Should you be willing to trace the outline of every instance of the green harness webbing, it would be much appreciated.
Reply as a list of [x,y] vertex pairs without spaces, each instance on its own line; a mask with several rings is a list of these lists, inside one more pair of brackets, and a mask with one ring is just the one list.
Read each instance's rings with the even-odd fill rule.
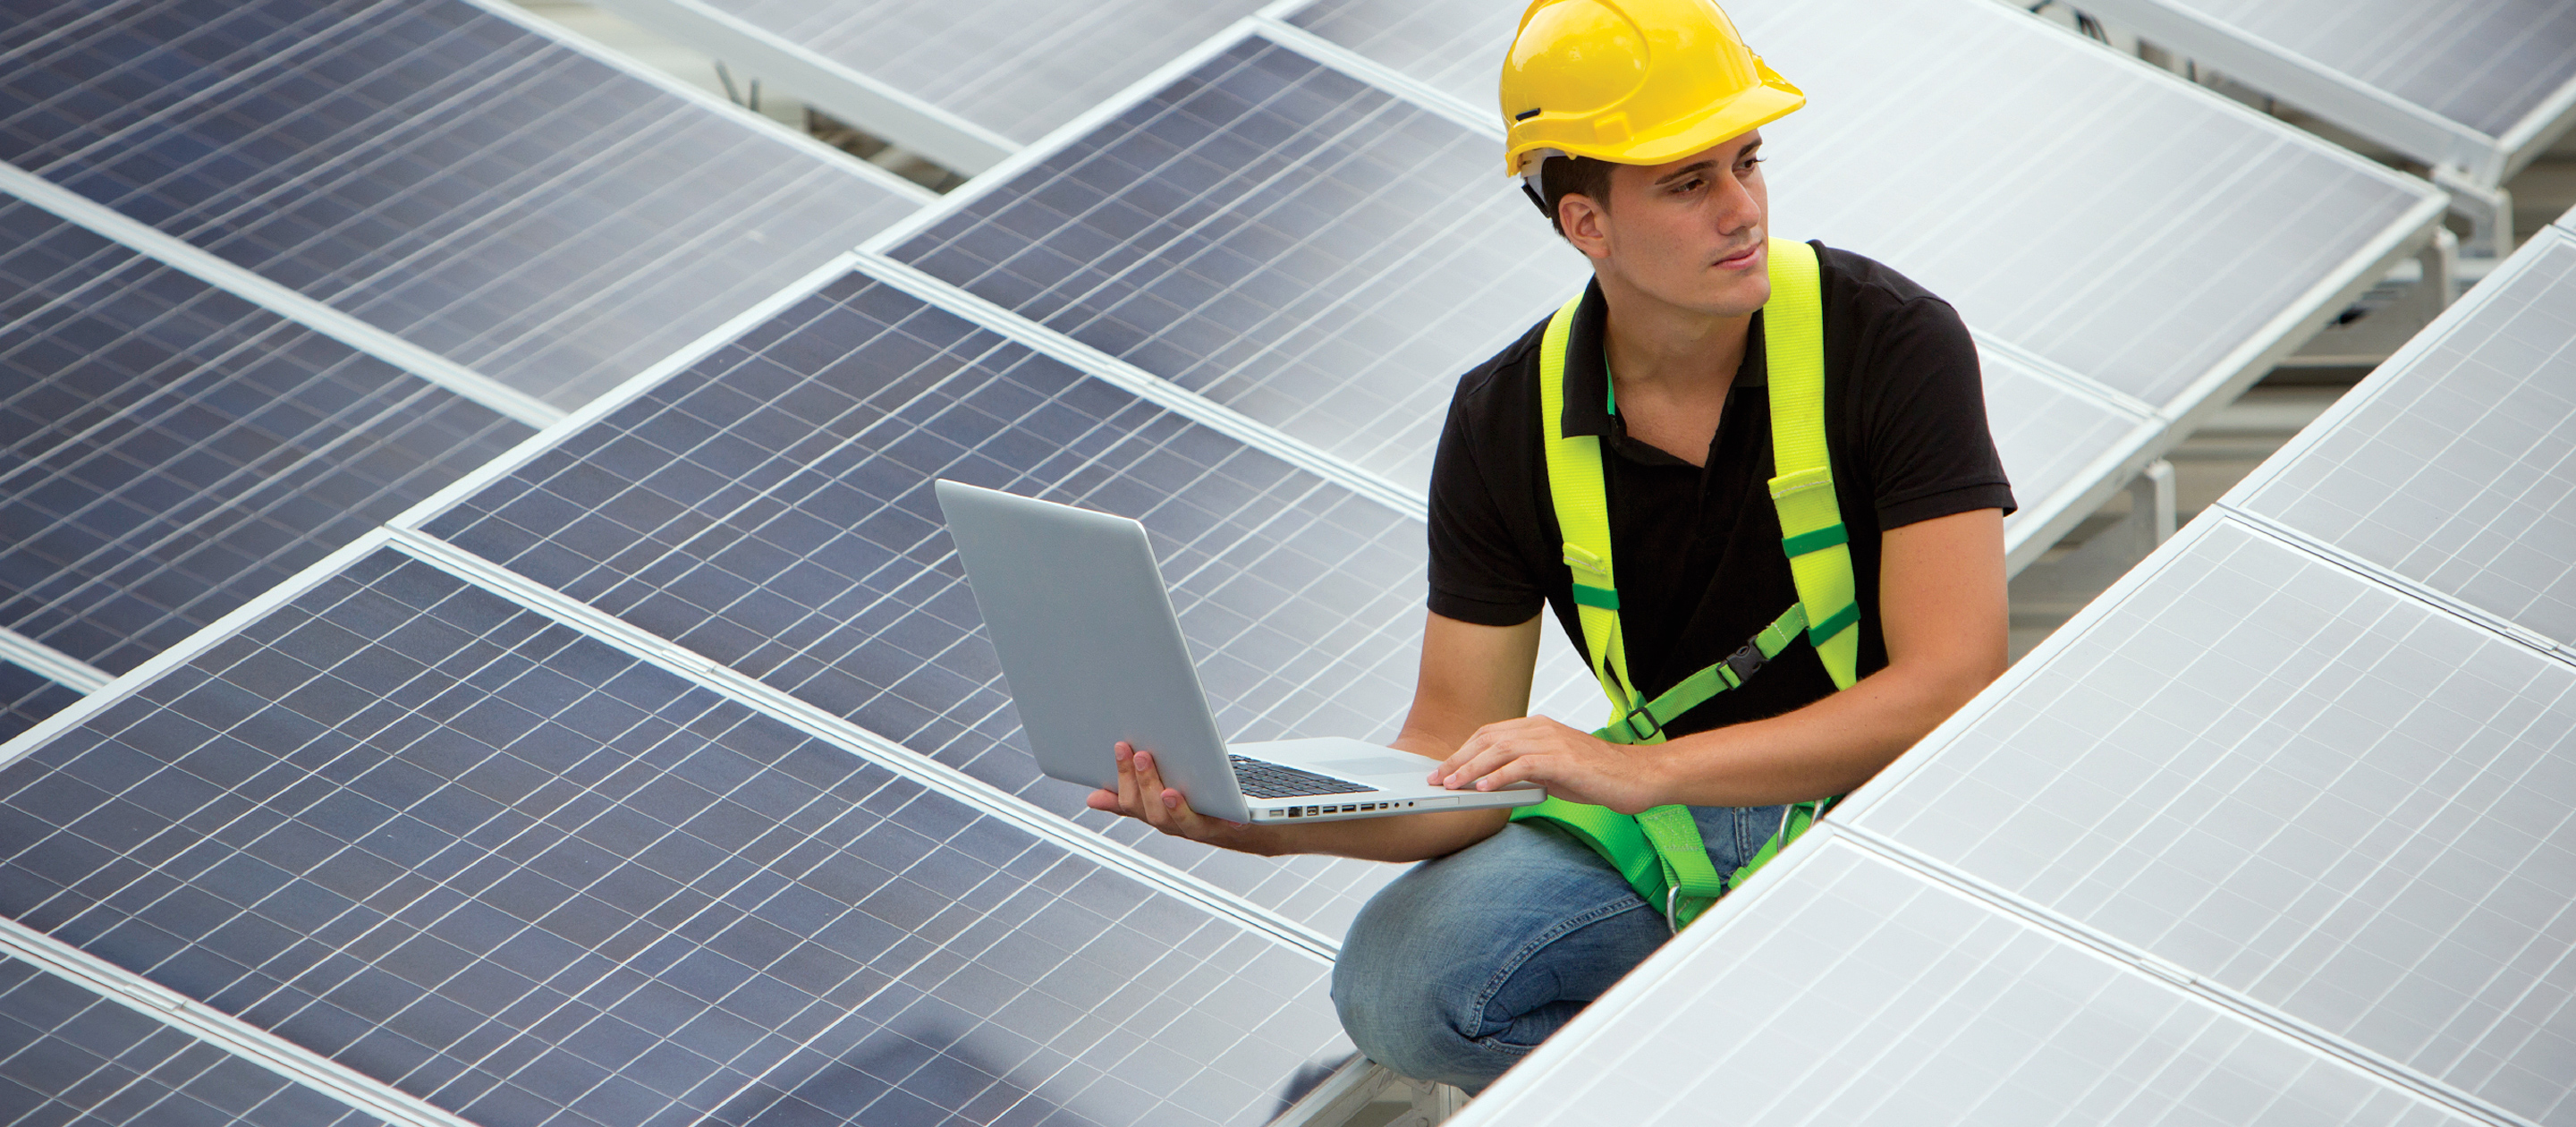
[[[1769,484],[1799,600],[1735,653],[1648,700],[1633,689],[1622,642],[1599,438],[1563,433],[1565,358],[1580,297],[1566,303],[1548,323],[1541,350],[1542,427],[1550,493],[1559,520],[1587,657],[1613,708],[1611,721],[1594,735],[1620,744],[1663,743],[1665,725],[1718,694],[1734,688],[1803,635],[1810,640],[1838,691],[1856,681],[1859,613],[1849,550],[1832,481],[1825,432],[1820,278],[1816,252],[1806,243],[1774,239],[1769,244],[1770,297],[1763,309],[1775,472]],[[1791,804],[1777,833],[1732,874],[1717,874],[1687,806],[1666,804],[1633,816],[1552,797],[1514,812],[1513,820],[1536,818],[1557,823],[1610,861],[1648,903],[1660,903],[1676,931],[1767,862],[1821,817],[1834,798]]]

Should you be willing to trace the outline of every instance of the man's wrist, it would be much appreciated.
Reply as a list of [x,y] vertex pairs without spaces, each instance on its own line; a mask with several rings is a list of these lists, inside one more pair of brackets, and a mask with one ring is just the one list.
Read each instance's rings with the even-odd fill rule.
[[1273,857],[1296,852],[1286,840],[1280,828],[1245,822],[1241,829],[1230,836],[1228,846],[1236,851],[1256,856]]

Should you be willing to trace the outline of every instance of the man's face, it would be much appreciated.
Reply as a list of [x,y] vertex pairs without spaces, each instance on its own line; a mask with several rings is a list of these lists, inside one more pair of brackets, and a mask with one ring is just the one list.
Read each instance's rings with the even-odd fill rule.
[[1676,161],[1657,166],[1618,166],[1612,174],[1610,207],[1584,226],[1575,242],[1602,270],[1643,295],[1678,308],[1712,316],[1742,316],[1761,308],[1771,292],[1767,272],[1767,195],[1758,156],[1761,139],[1756,130]]

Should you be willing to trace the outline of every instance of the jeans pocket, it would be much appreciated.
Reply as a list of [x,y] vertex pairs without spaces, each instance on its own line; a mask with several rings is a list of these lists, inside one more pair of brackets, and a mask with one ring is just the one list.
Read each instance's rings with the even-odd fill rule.
[[1737,867],[1749,862],[1780,828],[1789,808],[1784,805],[1738,808],[1736,821],[1738,836]]

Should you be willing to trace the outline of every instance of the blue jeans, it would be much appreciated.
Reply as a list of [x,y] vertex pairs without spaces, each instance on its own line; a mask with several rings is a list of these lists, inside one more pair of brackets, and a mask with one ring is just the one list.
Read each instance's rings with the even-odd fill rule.
[[[1577,839],[1546,823],[1514,822],[1494,836],[1455,854],[1425,862],[1382,889],[1357,916],[1334,968],[1332,995],[1349,1038],[1367,1057],[1404,1075],[1479,1092],[1671,937],[1661,905],[1647,905],[1613,867]],[[1692,809],[1716,870],[1731,873],[1778,829],[1784,806]]]

